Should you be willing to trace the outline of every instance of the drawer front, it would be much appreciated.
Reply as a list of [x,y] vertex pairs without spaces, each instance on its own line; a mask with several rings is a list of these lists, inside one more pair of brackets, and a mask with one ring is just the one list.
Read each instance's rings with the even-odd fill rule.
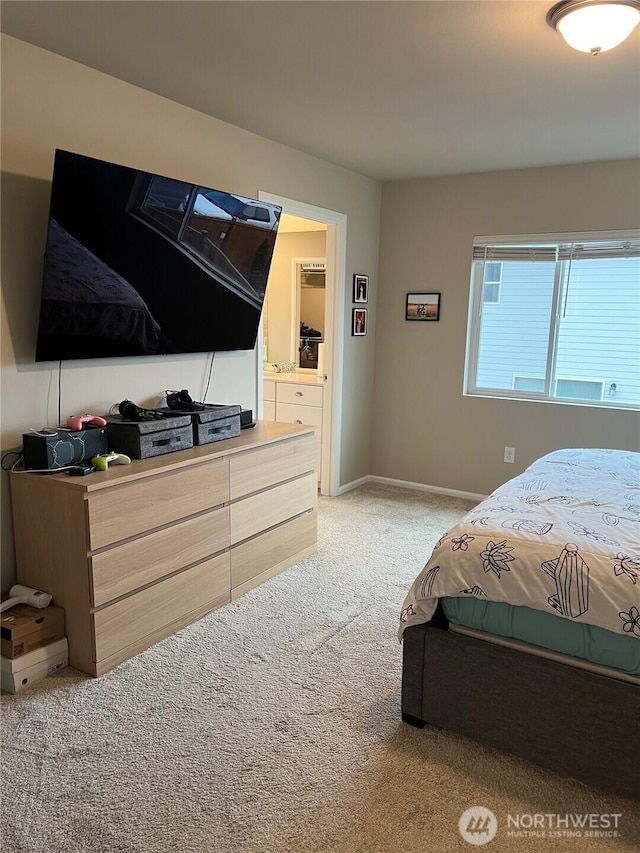
[[311,406],[298,404],[278,402],[276,406],[276,419],[278,422],[291,423],[297,423],[315,426],[319,428],[322,426],[322,408]]
[[[315,509],[317,502],[317,474],[313,472],[298,479],[282,484],[264,492],[251,496],[231,505],[231,541],[232,545],[247,539],[310,509]],[[315,456],[315,446],[313,450]]]
[[275,413],[276,409],[275,402],[268,400],[264,400],[263,407],[263,419],[267,421],[275,421]]
[[232,500],[261,490],[286,480],[314,470],[316,466],[316,450],[314,434],[307,434],[290,440],[274,443],[254,450],[236,454],[230,457],[230,492]]
[[276,382],[273,380],[263,380],[263,395],[265,401],[276,401]]
[[314,545],[317,540],[317,511],[312,511],[275,528],[232,549],[231,554],[231,585],[232,589],[294,556],[299,552]]
[[227,459],[217,459],[187,469],[183,469],[162,476],[136,481],[113,489],[89,494],[88,503],[90,550],[94,550],[214,507],[229,500],[229,479]]
[[321,407],[323,402],[323,387],[320,385],[304,385],[293,383],[278,382],[276,385],[276,399],[278,403],[289,403]]
[[203,560],[229,547],[229,507],[222,507],[211,512],[179,523],[94,555],[90,559],[93,587],[92,606],[97,607],[155,581],[184,567]]
[[96,661],[107,658],[157,632],[159,627],[181,619],[207,602],[226,596],[230,597],[230,559],[228,552],[171,577],[105,608],[93,614],[95,634]]

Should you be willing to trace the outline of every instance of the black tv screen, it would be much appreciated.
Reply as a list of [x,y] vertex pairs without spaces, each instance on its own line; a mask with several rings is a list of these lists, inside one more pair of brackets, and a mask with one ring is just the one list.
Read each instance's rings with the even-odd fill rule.
[[57,149],[55,156],[35,361],[48,361],[254,349],[281,212],[275,205]]

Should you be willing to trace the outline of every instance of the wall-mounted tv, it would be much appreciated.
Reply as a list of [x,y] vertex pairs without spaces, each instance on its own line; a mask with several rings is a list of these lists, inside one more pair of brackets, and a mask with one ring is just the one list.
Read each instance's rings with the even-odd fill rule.
[[275,205],[57,149],[55,156],[35,361],[50,361],[253,349],[255,343],[281,212]]

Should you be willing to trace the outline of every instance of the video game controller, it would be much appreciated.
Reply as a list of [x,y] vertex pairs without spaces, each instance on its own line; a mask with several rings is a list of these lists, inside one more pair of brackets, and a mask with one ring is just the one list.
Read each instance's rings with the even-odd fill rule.
[[91,464],[100,471],[106,471],[110,464],[118,464],[125,465],[131,463],[131,459],[127,455],[118,453],[112,451],[105,454],[102,454],[92,457]]
[[100,416],[96,416],[91,414],[86,413],[80,416],[72,416],[67,419],[67,426],[73,430],[82,430],[85,424],[89,426],[98,427],[102,427],[106,426],[106,420]]

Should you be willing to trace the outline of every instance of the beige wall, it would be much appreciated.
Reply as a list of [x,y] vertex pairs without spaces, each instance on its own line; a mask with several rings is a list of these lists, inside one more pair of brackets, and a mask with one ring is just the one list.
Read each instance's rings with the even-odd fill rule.
[[[544,453],[565,446],[601,446],[640,451],[640,413],[590,408],[584,406],[471,398],[462,396],[472,240],[475,235],[497,235],[638,228],[640,224],[640,160],[621,161],[479,174],[389,183],[383,187],[375,384],[372,474],[480,494],[488,493]],[[403,318],[407,291],[442,291],[441,320],[435,324],[408,323]],[[516,464],[503,463],[504,446],[516,447]]]
[[[42,265],[54,149],[60,148],[253,197],[262,191],[347,214],[347,228],[344,339],[344,397],[340,480],[343,484],[368,473],[370,442],[368,427],[372,396],[374,335],[370,335],[365,347],[349,336],[352,273],[366,271],[376,280],[378,248],[380,185],[376,182],[242,130],[111,77],[9,37],[2,36],[2,432],[0,445],[3,452],[20,445],[23,431],[58,422],[58,365],[33,364]],[[101,413],[127,396],[142,406],[155,404],[161,391],[168,388],[187,388],[199,399],[206,386],[208,363],[206,354],[174,357],[66,363],[61,370],[61,418],[86,411]],[[257,382],[263,352],[216,355],[207,400],[238,403],[255,409]],[[2,540],[3,590],[13,581],[14,573],[7,474],[2,473]],[[357,382],[358,394],[350,393]]]
[[[292,313],[294,308],[292,297],[292,258],[326,257],[326,230],[314,231],[294,232],[279,234],[273,257],[269,278],[264,316],[265,330],[268,334],[268,362],[291,362]],[[324,300],[324,291],[320,294]]]

